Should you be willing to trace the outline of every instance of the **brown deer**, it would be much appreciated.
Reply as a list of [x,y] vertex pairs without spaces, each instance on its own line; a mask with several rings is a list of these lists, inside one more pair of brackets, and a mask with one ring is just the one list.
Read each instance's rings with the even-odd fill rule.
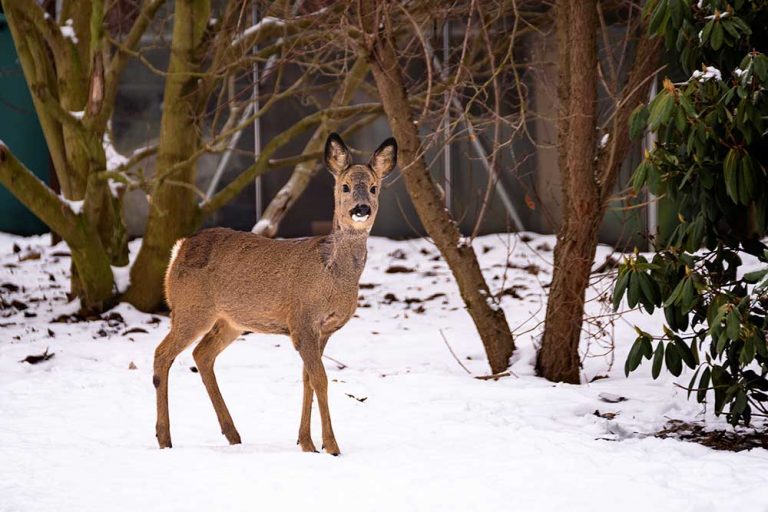
[[334,133],[326,141],[324,160],[335,179],[334,193],[335,205],[332,234],[326,236],[281,240],[275,240],[249,233],[220,228],[208,229],[176,242],[165,278],[166,299],[171,309],[171,330],[155,350],[153,383],[156,389],[157,405],[156,434],[160,448],[171,447],[168,405],[168,371],[178,354],[202,336],[193,356],[218,418],[223,433],[231,445],[242,442],[219,390],[213,368],[217,356],[244,331],[289,335],[303,362],[303,404],[297,444],[306,452],[317,452],[311,437],[310,422],[313,394],[317,396],[322,424],[322,447],[333,456],[340,453],[332,428],[327,395],[327,377],[321,358],[329,337],[348,322],[356,310],[359,280],[367,257],[366,243],[378,209],[378,192],[382,181],[396,165],[397,145],[395,139],[389,138],[375,151],[367,165],[352,164],[350,152],[340,137]]

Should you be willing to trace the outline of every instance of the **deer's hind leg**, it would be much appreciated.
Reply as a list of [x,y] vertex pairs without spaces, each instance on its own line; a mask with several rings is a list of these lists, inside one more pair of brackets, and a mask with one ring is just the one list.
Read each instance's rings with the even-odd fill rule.
[[243,332],[233,327],[224,320],[218,320],[213,327],[203,338],[193,352],[193,356],[217,416],[222,432],[231,444],[241,444],[241,439],[221,394],[217,382],[214,371],[214,366],[217,356]]
[[174,314],[171,324],[171,330],[155,350],[153,383],[156,389],[157,409],[156,435],[160,448],[168,448],[172,446],[170,433],[168,403],[168,380],[169,370],[176,356],[212,327],[216,319],[196,314]]

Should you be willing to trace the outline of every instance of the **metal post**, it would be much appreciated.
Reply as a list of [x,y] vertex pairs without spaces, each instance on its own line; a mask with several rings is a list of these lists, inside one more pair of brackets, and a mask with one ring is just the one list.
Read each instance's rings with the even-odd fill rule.
[[[648,203],[647,210],[647,227],[649,242],[649,250],[653,250],[653,242],[658,234],[658,201],[655,195],[648,191],[647,196]],[[657,138],[655,133],[646,128],[643,143],[643,158],[645,157],[645,153],[650,151],[654,148]],[[654,77],[649,94],[649,102],[656,96],[658,89],[657,76]]]
[[[451,172],[451,154],[450,131],[450,109],[446,109],[446,114],[443,121],[444,138],[445,138],[443,151],[444,169],[444,192],[446,209],[451,212],[451,183],[452,179]],[[443,69],[441,74],[445,79],[449,66],[449,61],[450,37],[449,22],[446,18],[443,28]],[[447,102],[450,93],[446,92],[445,95]]]
[[[451,104],[459,113],[459,119],[464,126],[469,136],[469,139],[482,164],[490,179],[495,179],[495,173],[490,164],[487,152],[480,142],[479,137],[469,119],[464,113],[464,107],[456,96],[451,96]],[[494,186],[495,193],[501,201],[506,211],[509,216],[516,231],[524,231],[524,226],[520,217],[509,195],[500,180],[497,180]],[[448,72],[434,53],[435,52],[427,40],[427,48],[432,57],[433,63],[437,71],[443,75]]]
[[[257,60],[254,58],[253,69],[252,107],[254,112],[260,111],[259,96],[259,68]],[[262,199],[262,180],[260,175],[255,178],[255,222],[259,221],[263,210]],[[261,140],[260,117],[256,117],[253,127],[254,145],[254,161],[258,160],[261,150]],[[252,7],[252,21],[255,26],[258,21],[258,9],[255,1]],[[258,50],[257,44],[253,46],[252,52],[256,54]]]

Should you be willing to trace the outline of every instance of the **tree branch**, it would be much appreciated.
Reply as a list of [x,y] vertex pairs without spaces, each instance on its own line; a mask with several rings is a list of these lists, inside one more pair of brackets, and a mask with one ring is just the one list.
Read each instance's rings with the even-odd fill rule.
[[639,40],[634,61],[629,73],[627,81],[620,95],[621,99],[613,115],[613,123],[610,133],[608,146],[599,153],[597,165],[597,174],[599,181],[601,201],[607,201],[611,194],[616,181],[621,164],[625,159],[631,146],[631,142],[629,134],[629,119],[632,112],[641,102],[645,101],[651,82],[657,70],[661,54],[662,40],[657,37],[652,38],[645,36],[646,30],[646,24],[642,23],[638,29],[643,35]]
[[208,200],[200,204],[200,210],[203,217],[211,214],[231,200],[243,189],[251,183],[254,178],[266,172],[269,168],[269,159],[278,149],[315,124],[322,122],[328,119],[344,119],[357,114],[378,112],[383,107],[378,103],[365,103],[351,106],[346,106],[319,111],[304,118],[274,137],[270,141],[262,150],[256,162],[249,167],[234,180]]
[[[316,159],[311,159],[300,163],[295,167],[288,181],[274,197],[265,210],[259,222],[253,229],[254,233],[270,237],[275,236],[281,220],[305,189],[316,169]],[[365,58],[359,56],[340,85],[330,104],[330,108],[334,108],[348,104],[367,73],[369,67]],[[335,131],[340,123],[340,119],[332,119],[320,124],[304,147],[304,154],[314,154],[321,155],[325,144],[325,139],[331,131]]]
[[0,183],[4,186],[21,202],[55,232],[65,239],[69,238],[74,232],[77,221],[77,215],[67,203],[20,162],[16,158],[5,144],[0,141]]

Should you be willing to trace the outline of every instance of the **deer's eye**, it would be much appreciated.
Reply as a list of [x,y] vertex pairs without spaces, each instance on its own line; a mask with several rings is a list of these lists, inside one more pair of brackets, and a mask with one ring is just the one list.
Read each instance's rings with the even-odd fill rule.
[[350,188],[347,184],[343,184],[342,188],[343,192],[347,193],[350,192]]
[[376,194],[377,190],[377,187],[376,186],[372,186],[370,190],[371,195],[372,194]]

